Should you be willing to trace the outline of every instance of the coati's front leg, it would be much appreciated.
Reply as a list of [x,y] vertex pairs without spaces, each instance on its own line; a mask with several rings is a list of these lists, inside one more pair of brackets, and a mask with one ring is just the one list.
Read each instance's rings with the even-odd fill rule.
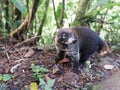
[[79,70],[79,62],[76,61],[75,63],[74,61],[73,72],[78,74]]
[[59,61],[63,59],[65,56],[65,51],[59,51],[57,57],[56,55],[55,62],[58,63],[59,63]]
[[79,71],[79,66],[80,54],[78,53],[73,54],[69,53],[67,53],[64,51],[59,51],[59,52],[56,58],[55,59],[56,63],[60,63],[58,62],[63,59],[65,57],[69,58],[73,63],[73,69],[74,73],[78,73]]
[[73,62],[73,72],[78,74],[79,70],[79,66],[80,54],[78,52],[77,54],[73,54],[71,57],[71,58]]

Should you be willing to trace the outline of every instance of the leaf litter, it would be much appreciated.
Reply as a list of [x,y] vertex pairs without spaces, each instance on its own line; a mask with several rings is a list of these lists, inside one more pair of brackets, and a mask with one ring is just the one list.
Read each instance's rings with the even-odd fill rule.
[[[73,73],[73,64],[69,62],[69,60],[65,58],[56,66],[54,59],[56,55],[56,50],[52,49],[46,50],[47,51],[41,49],[37,49],[37,46],[33,46],[24,44],[19,46],[20,47],[13,47],[17,45],[17,44],[8,41],[1,43],[0,56],[0,75],[2,75],[6,74],[11,76],[10,80],[7,81],[7,89],[10,90],[17,88],[17,90],[23,90],[32,88],[36,88],[36,87],[40,90],[40,84],[33,79],[33,72],[31,66],[32,64],[47,68],[51,72],[48,72],[44,78],[46,81],[47,82],[50,80],[55,80],[55,82],[52,88],[52,90],[91,90],[96,84],[112,75],[120,70],[120,50],[117,50],[109,54],[107,54],[100,56],[99,54],[96,58],[96,55],[92,55],[89,59],[89,61],[93,63],[90,63],[86,64],[86,68],[82,69],[80,67],[79,72],[79,74],[77,74]],[[37,85],[34,83],[35,81],[37,84]],[[4,81],[3,84],[5,83]]]

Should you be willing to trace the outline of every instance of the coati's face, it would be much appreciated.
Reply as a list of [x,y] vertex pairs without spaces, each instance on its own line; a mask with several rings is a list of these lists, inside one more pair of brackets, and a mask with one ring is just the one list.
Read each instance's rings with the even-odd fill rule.
[[56,44],[57,42],[57,46],[58,46],[63,49],[67,48],[69,46],[74,43],[75,43],[76,40],[71,30],[66,28],[64,28],[60,29],[57,33],[55,39]]

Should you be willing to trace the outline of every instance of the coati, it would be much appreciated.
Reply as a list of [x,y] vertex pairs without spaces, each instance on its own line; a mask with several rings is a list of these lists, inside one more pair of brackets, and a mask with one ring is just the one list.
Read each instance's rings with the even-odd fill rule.
[[79,27],[67,28],[60,28],[58,32],[56,33],[54,41],[55,46],[58,52],[58,54],[55,59],[56,63],[57,63],[62,59],[65,57],[70,58],[70,61],[74,63],[73,71],[76,73],[78,73],[79,65],[84,65],[85,61],[88,59],[91,54],[92,54],[96,51],[98,52],[102,49],[105,44],[103,40],[98,36],[98,34],[89,28],[85,27],[83,27],[77,26]]

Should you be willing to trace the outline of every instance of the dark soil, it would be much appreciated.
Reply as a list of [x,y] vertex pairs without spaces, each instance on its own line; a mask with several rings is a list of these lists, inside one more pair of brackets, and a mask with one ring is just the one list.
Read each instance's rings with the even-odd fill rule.
[[[8,82],[0,81],[1,86],[4,83],[7,87],[6,86],[7,90],[27,90],[26,87],[29,87],[30,83],[36,80],[33,79],[33,72],[31,68],[31,64],[38,65],[50,69],[48,70],[55,69],[54,66],[55,62],[54,59],[56,55],[56,50],[54,49],[49,50],[47,49],[38,49],[37,45],[33,43],[27,44],[23,43],[21,44],[17,42],[14,42],[10,40],[5,40],[1,39],[0,42],[0,73],[1,75],[6,74],[8,74],[12,76],[12,77]],[[60,69],[60,73],[56,74],[53,74],[53,72],[51,72],[47,74],[51,79],[55,79],[56,81],[53,87],[53,90],[92,90],[96,85],[96,84],[112,75],[120,70],[120,50],[117,50],[113,52],[112,53],[103,55],[95,54],[90,57],[88,61],[89,61],[93,62],[90,64],[86,64],[86,66],[84,69],[80,69],[78,74],[73,73],[73,67],[72,63],[63,64],[63,63],[58,66]],[[105,70],[104,65],[111,65],[114,67],[111,69],[106,69]],[[29,55],[30,56],[25,56],[25,55],[30,53],[30,50],[34,51],[34,53]]]

